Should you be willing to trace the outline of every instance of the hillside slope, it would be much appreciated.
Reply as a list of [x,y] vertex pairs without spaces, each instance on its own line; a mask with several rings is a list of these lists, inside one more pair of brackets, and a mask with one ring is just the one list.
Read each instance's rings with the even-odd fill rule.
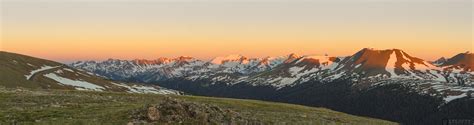
[[[20,89],[6,89],[0,87],[0,122],[9,123],[13,122],[20,123],[49,124],[59,123],[64,124],[125,124],[133,120],[132,116],[134,112],[145,107],[163,102],[165,95],[153,94],[136,94],[105,92],[71,91],[48,91],[40,90],[32,91]],[[265,124],[285,123],[298,124],[372,124],[376,125],[385,124],[397,124],[392,122],[369,118],[360,117],[346,114],[322,108],[314,108],[297,105],[278,103],[249,100],[188,96],[171,95],[171,97],[191,103],[211,105],[227,110],[231,110],[238,114],[246,123]],[[182,121],[185,123],[189,121]]]
[[37,58],[18,54],[0,51],[0,85],[9,88],[18,88],[41,89],[51,89],[74,90],[101,91],[126,92],[135,93],[148,93],[171,94],[178,94],[178,92],[176,91],[165,89],[158,86],[149,85],[129,84],[110,81],[104,78],[96,76],[85,71],[75,69],[63,64],[56,62]]

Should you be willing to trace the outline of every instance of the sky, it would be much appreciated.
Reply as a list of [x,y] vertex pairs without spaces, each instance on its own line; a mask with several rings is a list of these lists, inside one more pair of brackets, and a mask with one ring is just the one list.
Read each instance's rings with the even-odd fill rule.
[[441,57],[451,57],[458,53],[473,51],[473,2],[469,0],[1,0],[0,29],[0,50],[24,54],[67,63],[79,60],[104,60],[109,58],[128,59],[154,59],[161,57],[191,56],[200,59],[207,60],[217,56],[223,56],[233,54],[239,54],[250,57],[282,56],[291,53],[302,55],[312,55],[349,56],[364,48],[389,49],[396,48],[401,49],[413,56],[428,60],[434,60]]

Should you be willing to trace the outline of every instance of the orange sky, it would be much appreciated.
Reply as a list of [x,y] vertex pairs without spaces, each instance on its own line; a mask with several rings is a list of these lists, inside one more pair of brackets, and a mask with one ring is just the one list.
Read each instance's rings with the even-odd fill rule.
[[441,2],[370,2],[337,2],[333,3],[325,2],[220,2],[165,2],[161,1],[123,2],[94,2],[88,1],[76,2],[34,2],[27,0],[20,2],[7,1],[2,4],[2,17],[0,49],[6,51],[15,52],[54,60],[62,62],[69,62],[77,60],[103,60],[109,58],[132,59],[138,58],[153,59],[160,57],[173,57],[184,55],[205,59],[232,54],[240,54],[251,57],[279,56],[294,53],[302,55],[312,54],[342,56],[350,55],[365,47],[384,49],[397,48],[405,50],[409,54],[428,60],[432,60],[444,56],[450,57],[458,53],[473,50],[472,31],[472,5],[469,1]]

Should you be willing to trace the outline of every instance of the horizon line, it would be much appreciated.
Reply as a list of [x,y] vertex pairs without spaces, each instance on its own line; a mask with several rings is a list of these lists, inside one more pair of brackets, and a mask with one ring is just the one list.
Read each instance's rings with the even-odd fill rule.
[[[367,47],[359,50],[349,55],[330,55],[326,53],[327,54],[302,54],[302,55],[292,52],[288,54],[276,56],[269,56],[249,57],[242,54],[228,54],[219,56],[215,56],[211,58],[208,59],[198,58],[191,56],[184,55],[178,56],[169,57],[163,56],[159,56],[155,58],[132,58],[134,59],[114,58],[112,57],[100,59],[87,59],[67,60],[61,60],[49,59],[31,55],[32,54],[25,54],[17,52],[9,51],[1,49],[0,48],[0,52],[14,53],[17,54],[33,57],[37,58],[50,60],[58,62],[64,64],[68,64],[76,62],[85,61],[92,61],[101,62],[109,60],[122,60],[126,61],[139,60],[156,60],[162,58],[170,59],[174,59],[182,57],[190,57],[194,59],[207,62],[219,57],[227,57],[233,55],[237,55],[251,59],[261,59],[266,58],[277,57],[288,56],[294,54],[300,56],[298,57],[318,56],[339,57],[345,57],[353,55],[356,53],[365,49],[377,50],[378,51],[394,50],[398,50],[402,51],[406,53],[403,49],[392,48],[390,49],[381,49],[369,47]],[[442,56],[439,57],[434,60],[427,60],[422,58],[416,57],[414,58],[418,58],[427,61],[435,61],[442,58],[446,58],[448,59],[457,55],[458,54],[466,53],[471,54],[473,54],[473,52],[469,51],[469,50],[464,52],[459,52],[456,54],[448,57]]]

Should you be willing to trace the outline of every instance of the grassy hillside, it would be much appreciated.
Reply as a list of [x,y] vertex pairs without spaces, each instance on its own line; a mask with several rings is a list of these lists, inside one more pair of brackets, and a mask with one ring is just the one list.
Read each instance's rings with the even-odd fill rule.
[[163,89],[160,87],[151,85],[131,84],[111,81],[84,71],[75,69],[63,64],[56,62],[42,59],[19,54],[0,51],[0,86],[8,88],[17,88],[40,89],[74,90],[83,90],[106,91],[121,92],[144,93],[178,93],[175,91]]
[[[33,89],[61,89],[74,90],[76,87],[58,84],[58,82],[49,78],[43,76],[46,74],[53,73],[59,76],[73,80],[78,80],[85,81],[96,84],[100,86],[111,86],[106,89],[113,91],[121,91],[123,88],[111,85],[109,81],[103,78],[91,75],[83,71],[76,70],[65,65],[57,62],[47,60],[24,55],[6,52],[0,51],[0,85],[9,88],[17,88],[17,87]],[[36,72],[35,74],[30,74],[35,70],[40,69],[45,66],[56,67],[45,70]],[[28,75],[31,75],[28,80]]]
[[[0,122],[7,123],[16,122],[40,124],[68,123],[71,124],[96,124],[100,123],[109,124],[125,124],[132,121],[131,114],[138,109],[142,109],[146,106],[160,103],[165,97],[164,95],[150,94],[137,94],[106,92],[74,91],[65,91],[53,90],[55,91],[39,90],[31,91],[23,89],[12,89],[0,88]],[[194,103],[215,105],[225,109],[229,109],[238,113],[245,119],[250,122],[259,123],[265,123],[269,124],[274,123],[305,124],[319,124],[332,123],[341,124],[345,123],[356,124],[397,124],[390,122],[376,119],[354,116],[321,108],[314,108],[297,105],[259,101],[249,100],[188,96],[172,96],[172,98]]]
[[[42,66],[46,65],[51,66],[62,66],[62,64],[55,62],[36,58],[17,54],[0,51],[0,85],[11,88],[17,87],[30,88],[36,89],[38,88],[42,88],[42,86],[41,85],[51,84],[46,82],[42,84],[39,84],[36,81],[28,80],[24,76],[27,75],[33,70],[38,69]],[[22,84],[17,84],[17,83],[21,83]]]

